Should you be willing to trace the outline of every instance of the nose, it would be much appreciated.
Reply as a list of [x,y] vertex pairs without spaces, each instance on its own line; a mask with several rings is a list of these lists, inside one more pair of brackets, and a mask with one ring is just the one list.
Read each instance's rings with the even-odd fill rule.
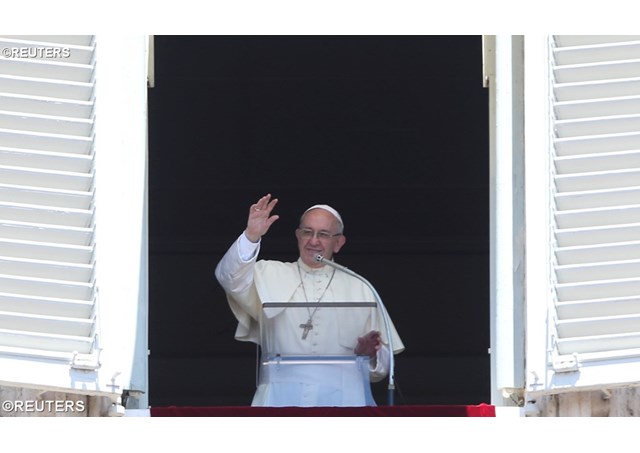
[[318,236],[318,232],[314,232],[312,236],[309,239],[309,243],[313,244],[317,244],[321,242]]

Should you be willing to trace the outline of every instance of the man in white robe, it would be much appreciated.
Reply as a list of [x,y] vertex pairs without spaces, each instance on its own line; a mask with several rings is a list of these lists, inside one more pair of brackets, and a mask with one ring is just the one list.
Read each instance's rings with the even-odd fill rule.
[[[238,321],[235,339],[261,344],[260,322],[267,323],[272,332],[271,344],[261,346],[284,356],[302,356],[307,358],[316,356],[359,357],[349,366],[336,363],[262,366],[258,387],[252,402],[253,406],[353,406],[374,405],[368,380],[375,382],[384,378],[389,372],[389,343],[381,307],[355,308],[322,307],[323,303],[375,302],[375,295],[362,281],[341,271],[317,261],[316,256],[320,255],[330,261],[345,243],[342,219],[336,210],[326,205],[314,205],[302,215],[296,234],[300,256],[297,262],[285,263],[277,261],[257,260],[261,238],[280,216],[270,214],[279,200],[266,195],[250,207],[246,229],[234,243],[216,267],[215,275],[226,292],[231,309]],[[266,310],[267,318],[262,316],[263,302],[316,302],[316,307],[291,307]],[[404,346],[389,319],[394,354],[404,351]]]

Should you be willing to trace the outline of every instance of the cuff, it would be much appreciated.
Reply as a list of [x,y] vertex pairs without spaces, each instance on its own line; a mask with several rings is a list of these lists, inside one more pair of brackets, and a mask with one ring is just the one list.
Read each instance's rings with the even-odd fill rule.
[[256,243],[251,242],[246,236],[243,231],[238,240],[238,250],[240,257],[242,261],[246,262],[250,261],[254,259],[260,247],[260,240]]

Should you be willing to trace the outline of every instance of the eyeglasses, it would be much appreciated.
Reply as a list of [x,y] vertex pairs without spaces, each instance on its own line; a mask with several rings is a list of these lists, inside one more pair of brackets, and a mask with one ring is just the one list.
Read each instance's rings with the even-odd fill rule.
[[316,237],[320,240],[327,240],[342,235],[342,233],[333,234],[327,231],[320,231],[316,232],[309,228],[298,228],[298,232],[299,231],[302,238],[309,239]]

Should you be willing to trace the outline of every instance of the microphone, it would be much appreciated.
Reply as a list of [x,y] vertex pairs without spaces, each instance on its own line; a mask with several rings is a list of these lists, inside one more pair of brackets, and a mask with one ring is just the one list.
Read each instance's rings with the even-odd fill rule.
[[332,260],[325,259],[321,254],[317,254],[314,258],[318,262],[332,267],[356,278],[363,282],[372,292],[383,316],[383,320],[387,334],[390,352],[389,357],[389,373],[388,396],[389,405],[394,405],[394,392],[395,388],[394,365],[395,365],[392,332],[390,328],[390,321],[385,307],[379,294],[370,282],[360,275],[344,266],[341,265]]
[[332,260],[326,260],[322,255],[318,254],[314,257],[316,261],[330,266],[339,270],[355,277],[361,279],[361,277],[353,271],[344,266],[341,265]]

